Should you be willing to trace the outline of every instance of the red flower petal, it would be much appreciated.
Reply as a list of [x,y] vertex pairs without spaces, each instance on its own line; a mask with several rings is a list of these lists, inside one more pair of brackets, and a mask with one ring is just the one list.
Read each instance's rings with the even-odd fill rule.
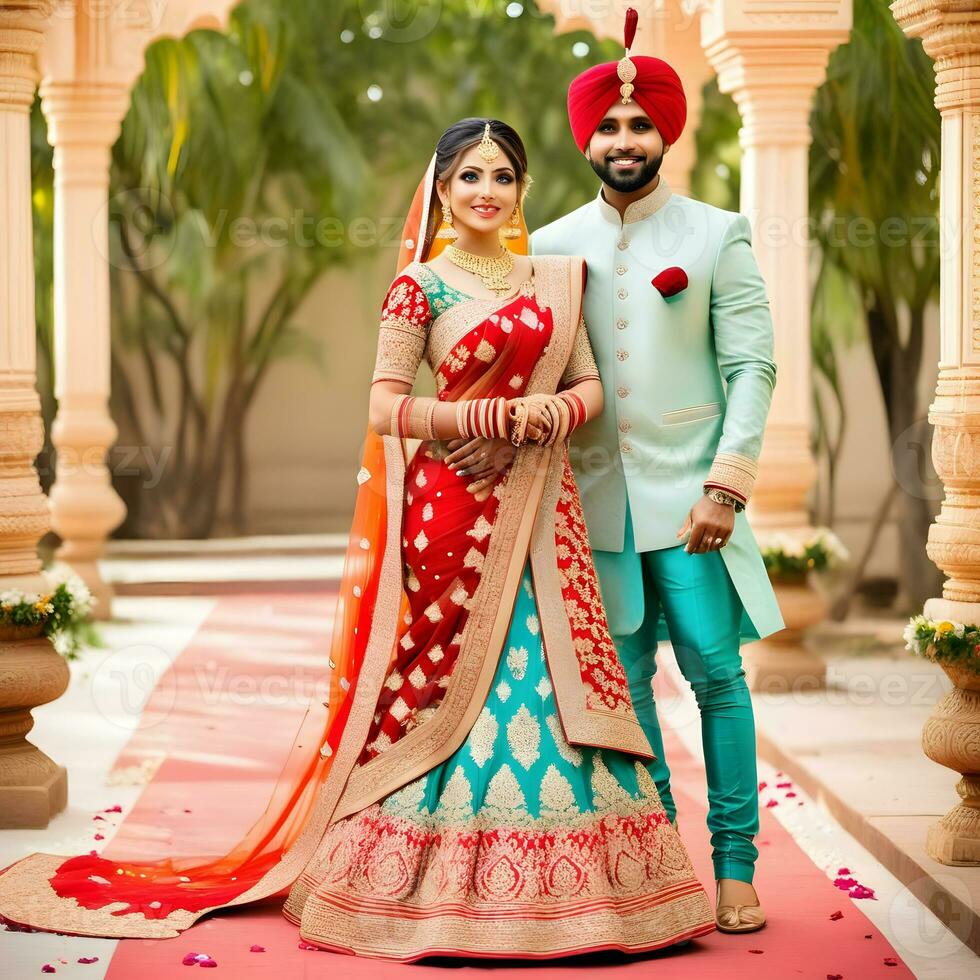
[[827,974],[827,980],[843,980],[843,975],[839,974]]
[[105,818],[100,815],[96,814],[93,818],[93,820],[98,820],[105,821]]
[[794,792],[787,792],[785,795],[786,798],[795,798],[797,794]]
[[42,966],[41,971],[43,973],[55,973],[56,971],[55,967],[50,964],[46,964]]
[[778,788],[788,788],[792,786],[792,782],[786,781],[788,782],[781,782],[776,784]]
[[834,880],[834,885],[841,890],[847,890],[857,885],[858,883],[854,878],[838,878]]
[[302,949],[311,950],[317,950],[320,948],[312,944],[307,943],[301,940],[298,944],[298,948]]
[[898,960],[894,957],[886,957],[883,959],[884,965],[888,966],[893,967],[898,965]]
[[199,964],[201,967],[214,968],[218,965],[216,961],[210,958],[203,960],[199,961]]
[[851,873],[850,868],[842,867],[838,869],[837,875],[850,875]]
[[844,917],[842,911],[838,910],[831,914],[830,919],[833,921],[838,921]]
[[764,781],[762,781],[761,783],[760,781],[758,788],[760,792],[766,788],[768,784]]
[[876,899],[874,890],[859,884],[857,884],[849,890],[849,896],[853,899]]
[[103,812],[116,812],[121,813],[122,811],[121,805],[117,804],[107,808]]
[[250,952],[264,952],[266,951],[265,947],[257,944],[250,945]]
[[763,954],[765,950],[757,949],[749,949],[748,952],[752,954]]
[[779,805],[778,801],[774,799],[770,799],[766,804],[766,808],[771,808]]
[[89,957],[80,957],[76,962],[83,964],[89,964],[97,962],[100,958],[97,956],[93,956]]
[[99,834],[98,833],[94,835],[94,839],[97,840],[103,840],[105,835]]

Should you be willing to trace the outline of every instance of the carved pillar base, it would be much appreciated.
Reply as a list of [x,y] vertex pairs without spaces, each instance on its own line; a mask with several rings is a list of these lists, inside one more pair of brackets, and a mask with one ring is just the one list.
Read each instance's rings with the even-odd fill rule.
[[807,580],[789,581],[774,579],[773,585],[786,627],[773,635],[745,646],[743,650],[743,659],[747,682],[751,691],[770,694],[817,690],[825,687],[826,667],[824,660],[809,650],[806,643],[806,630],[826,617],[828,607],[825,599]]
[[[937,705],[923,728],[922,745],[924,753],[934,761],[963,775],[955,787],[962,801],[929,828],[926,844],[927,854],[941,863],[949,865],[980,865],[980,675],[966,668],[943,664],[945,671],[956,686]],[[962,604],[936,599],[926,603],[925,615],[938,619],[954,619],[960,622],[976,622],[977,604]]]
[[[24,638],[28,632],[38,633],[39,628],[0,627],[0,828],[42,828],[67,805],[67,771],[25,738],[33,726],[32,709],[61,697],[69,684],[69,669],[64,658],[56,652],[45,637]],[[42,590],[45,582],[38,578],[18,580],[18,588]]]
[[[0,167],[3,173],[3,191],[0,195],[0,521],[0,594],[8,589],[42,593],[48,587],[40,572],[37,542],[49,529],[48,507],[33,462],[43,445],[43,428],[35,383],[36,358],[30,165],[30,115],[37,77],[36,57],[49,28],[50,2],[22,0],[0,5]],[[0,622],[0,827],[43,827],[67,802],[66,772],[25,739],[33,724],[30,709],[58,697],[67,687],[68,669],[64,660],[40,634],[40,628],[23,628]]]
[[[940,317],[941,351],[935,399],[929,409],[929,420],[935,427],[931,456],[945,493],[940,513],[929,529],[926,553],[947,578],[941,599],[928,599],[923,612],[929,618],[971,624],[980,622],[980,454],[977,450],[980,399],[980,333],[977,329],[977,313],[980,308],[980,209],[977,205],[980,170],[980,0],[895,0],[889,7],[906,36],[921,38],[924,51],[933,59],[936,76],[935,104],[941,115],[940,229]],[[936,708],[923,730],[923,751],[932,759],[964,775],[956,788],[963,801],[929,830],[926,848],[931,857],[945,864],[980,864],[980,675],[961,668],[943,666],[956,687]]]

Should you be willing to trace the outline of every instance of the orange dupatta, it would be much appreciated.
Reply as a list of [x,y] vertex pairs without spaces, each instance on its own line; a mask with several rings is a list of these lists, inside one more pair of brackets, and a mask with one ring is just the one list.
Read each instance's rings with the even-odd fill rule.
[[[357,481],[359,485],[337,603],[329,664],[329,699],[325,702],[310,702],[265,809],[246,834],[222,857],[181,856],[141,863],[112,861],[90,854],[68,857],[37,852],[0,872],[0,918],[10,926],[84,935],[120,938],[163,938],[176,936],[206,913],[225,907],[246,904],[280,892],[295,881],[329,823],[339,798],[324,800],[324,789],[356,695],[357,683],[374,624],[381,573],[393,559],[392,539],[397,543],[396,511],[400,527],[401,500],[389,500],[388,467],[395,451],[404,463],[402,441],[384,438],[368,427]],[[434,198],[435,154],[415,193],[401,238],[397,271],[438,254],[446,242],[428,231]],[[528,254],[528,235],[522,212],[519,238],[506,242],[517,254]],[[397,641],[394,630],[401,616],[388,616],[391,647]]]

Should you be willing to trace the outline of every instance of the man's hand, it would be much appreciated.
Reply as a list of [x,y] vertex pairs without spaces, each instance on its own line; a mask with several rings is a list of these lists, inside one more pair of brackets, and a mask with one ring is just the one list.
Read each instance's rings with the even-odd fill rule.
[[733,506],[719,503],[703,495],[691,509],[685,522],[676,535],[679,539],[690,530],[690,536],[684,550],[689,553],[704,553],[722,548],[727,544],[734,528],[735,514]]
[[446,461],[450,468],[460,476],[471,478],[466,490],[476,495],[476,499],[485,500],[489,495],[490,489],[501,473],[509,467],[516,453],[516,448],[508,440],[475,438],[471,440],[455,439],[448,442],[447,446],[451,452]]

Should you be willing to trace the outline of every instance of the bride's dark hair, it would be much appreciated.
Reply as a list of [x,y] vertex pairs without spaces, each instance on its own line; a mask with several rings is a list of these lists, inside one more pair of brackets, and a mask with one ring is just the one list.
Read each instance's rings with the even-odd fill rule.
[[[436,146],[435,173],[438,179],[445,182],[454,174],[463,153],[481,141],[487,123],[490,123],[490,136],[498,143],[513,167],[519,190],[523,187],[527,174],[527,156],[525,147],[518,133],[509,125],[499,120],[485,117],[470,117],[457,121],[443,133]],[[433,188],[433,198],[431,202],[427,239],[431,239],[441,219],[441,206],[437,192]]]

